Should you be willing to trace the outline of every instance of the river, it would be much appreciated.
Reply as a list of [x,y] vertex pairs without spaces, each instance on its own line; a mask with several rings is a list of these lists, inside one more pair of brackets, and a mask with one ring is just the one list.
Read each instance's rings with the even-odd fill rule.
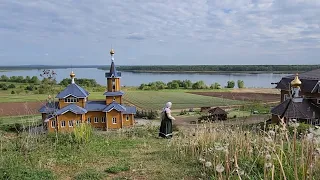
[[[260,74],[238,73],[215,74],[193,73],[142,73],[122,72],[121,84],[127,86],[138,86],[142,83],[147,83],[151,82],[158,81],[168,82],[174,80],[184,80],[188,79],[194,82],[202,80],[208,85],[218,82],[221,86],[225,86],[229,80],[234,80],[235,82],[238,80],[243,80],[246,87],[265,88],[272,88],[276,86],[271,84],[272,83],[280,81],[282,77],[289,75],[287,74],[278,74],[268,73]],[[105,71],[93,68],[81,68],[77,69],[73,69],[74,73],[76,74],[76,78],[82,78],[95,79],[98,83],[102,85],[106,85]],[[17,71],[10,71],[0,72],[0,77],[1,75],[12,76],[40,76],[42,70],[21,70]],[[69,75],[72,69],[57,69],[53,70],[57,73],[56,78],[58,82],[65,78],[69,78]]]

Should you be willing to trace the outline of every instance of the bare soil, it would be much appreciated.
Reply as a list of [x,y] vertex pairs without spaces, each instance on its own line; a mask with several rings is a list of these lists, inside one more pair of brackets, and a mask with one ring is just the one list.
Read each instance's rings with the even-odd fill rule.
[[38,111],[41,107],[44,104],[41,102],[12,102],[8,103],[0,103],[0,116],[17,116],[38,114],[39,113]]
[[189,93],[206,96],[216,97],[228,99],[237,100],[252,101],[271,102],[275,102],[280,101],[280,95],[278,94],[265,93],[247,92],[189,92]]

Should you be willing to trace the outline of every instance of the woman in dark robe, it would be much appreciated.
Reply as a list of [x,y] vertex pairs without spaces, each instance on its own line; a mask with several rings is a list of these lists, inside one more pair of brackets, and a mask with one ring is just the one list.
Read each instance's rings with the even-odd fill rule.
[[172,103],[167,101],[166,106],[163,110],[161,114],[161,122],[159,136],[163,138],[168,138],[168,139],[172,138],[172,120],[175,120],[175,118],[171,116],[171,109]]

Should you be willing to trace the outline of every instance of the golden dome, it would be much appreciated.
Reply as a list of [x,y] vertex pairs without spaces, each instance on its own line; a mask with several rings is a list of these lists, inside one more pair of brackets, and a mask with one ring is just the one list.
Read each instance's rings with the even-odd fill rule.
[[73,78],[75,77],[75,73],[73,71],[70,73],[70,77]]
[[294,79],[294,80],[291,81],[291,86],[296,87],[300,86],[302,83],[299,78],[298,75],[298,73],[297,73]]
[[111,56],[112,55],[115,53],[113,49],[111,49],[110,52]]

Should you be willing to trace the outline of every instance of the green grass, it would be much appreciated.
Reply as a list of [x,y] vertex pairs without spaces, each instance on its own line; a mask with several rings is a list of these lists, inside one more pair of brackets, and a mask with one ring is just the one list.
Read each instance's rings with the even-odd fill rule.
[[[222,106],[243,104],[244,102],[240,101],[211,97],[192,94],[188,93],[184,90],[175,90],[153,91],[146,91],[131,90],[125,91],[124,100],[127,104],[132,104],[142,109],[159,109],[163,108],[164,104],[170,100],[173,104],[173,109],[198,108],[204,106]],[[0,92],[0,102],[41,102],[45,100],[48,95],[40,94],[9,94],[9,92]],[[89,100],[100,100],[104,99],[103,92],[91,92],[89,96]]]
[[41,115],[29,115],[25,116],[8,116],[0,117],[0,126],[3,125],[13,124],[15,123],[24,124],[28,125],[26,124],[31,124],[40,122],[41,118]]
[[220,98],[197,95],[183,92],[175,91],[127,91],[124,97],[126,101],[135,105],[139,108],[146,109],[159,109],[163,108],[166,102],[171,101],[173,104],[172,109],[180,109],[195,108],[205,106],[221,106],[236,105],[244,103],[243,101],[239,101]]
[[0,137],[1,141],[0,152],[0,179],[73,179],[80,180],[84,179],[88,180],[113,179],[141,179],[160,180],[169,178],[174,179],[178,179],[190,177],[198,178],[200,176],[199,165],[191,162],[185,162],[174,159],[174,150],[167,145],[171,142],[167,140],[156,138],[157,128],[145,127],[125,131],[105,132],[94,132],[89,141],[83,144],[76,142],[71,134],[65,134],[33,135],[31,136],[23,133],[18,136],[14,134],[2,133]]
[[233,118],[235,115],[236,118],[243,117],[247,117],[251,115],[251,113],[247,111],[233,110],[232,111],[228,111],[228,119],[231,118]]

